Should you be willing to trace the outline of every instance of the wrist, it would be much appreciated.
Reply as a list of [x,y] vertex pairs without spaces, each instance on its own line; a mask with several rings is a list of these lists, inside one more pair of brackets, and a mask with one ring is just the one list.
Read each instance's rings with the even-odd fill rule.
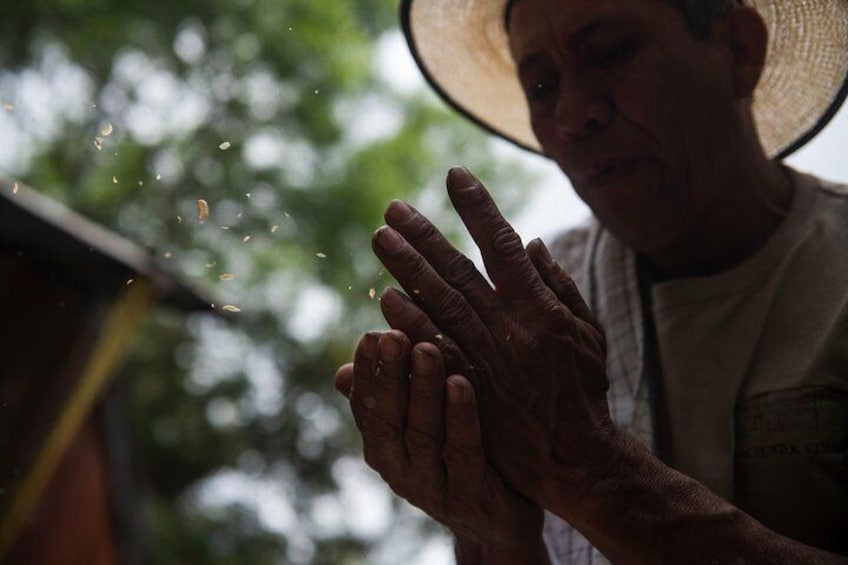
[[[576,450],[571,446],[564,448],[558,445],[554,449],[554,468],[548,471],[546,480],[539,480],[537,484],[542,485],[541,500],[536,502],[560,517],[570,522],[585,512],[586,506],[597,503],[599,493],[608,485],[617,483],[616,478],[620,473],[634,473],[633,462],[643,453],[649,457],[651,453],[634,438],[611,423],[594,436],[591,441],[584,441],[582,449]],[[579,457],[574,456],[575,451],[581,453]]]

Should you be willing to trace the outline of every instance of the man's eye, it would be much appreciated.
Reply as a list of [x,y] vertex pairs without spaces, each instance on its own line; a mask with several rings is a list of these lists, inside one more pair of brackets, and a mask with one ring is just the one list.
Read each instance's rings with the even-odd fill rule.
[[543,99],[555,92],[557,85],[557,81],[554,77],[550,77],[539,80],[530,82],[525,88],[525,92],[528,100],[534,101]]

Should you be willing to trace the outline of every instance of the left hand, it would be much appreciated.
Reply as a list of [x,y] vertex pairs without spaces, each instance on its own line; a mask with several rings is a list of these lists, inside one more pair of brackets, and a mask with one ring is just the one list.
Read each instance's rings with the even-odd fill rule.
[[547,562],[542,537],[543,511],[506,485],[486,459],[481,440],[474,392],[467,380],[456,374],[446,379],[440,350],[428,342],[411,346],[405,335],[396,330],[381,334],[372,332],[364,336],[357,347],[353,363],[341,367],[336,374],[335,387],[349,399],[356,424],[362,435],[365,460],[395,492],[452,530],[464,549],[470,546],[480,551],[502,557],[497,563],[538,564]]
[[504,219],[484,187],[466,169],[453,168],[448,175],[448,191],[453,204],[482,253],[493,288],[466,257],[453,248],[427,219],[403,202],[392,202],[385,213],[388,225],[375,232],[373,251],[406,291],[387,290],[380,304],[388,324],[408,335],[412,342],[428,341],[441,347],[450,372],[467,375],[477,392],[483,438],[487,454],[503,477],[523,494],[542,506],[574,476],[586,477],[609,465],[615,429],[610,420],[606,398],[605,341],[602,331],[571,280],[553,260],[539,239],[525,249],[518,236]]

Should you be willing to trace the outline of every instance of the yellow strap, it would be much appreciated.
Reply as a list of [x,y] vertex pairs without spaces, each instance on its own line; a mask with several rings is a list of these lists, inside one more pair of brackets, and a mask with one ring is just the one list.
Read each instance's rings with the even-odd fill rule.
[[51,430],[30,471],[15,490],[11,504],[0,522],[0,562],[10,549],[51,478],[59,462],[81,427],[84,421],[122,356],[136,327],[142,320],[155,295],[152,284],[147,279],[136,279],[116,301],[109,313],[86,365],[69,398]]

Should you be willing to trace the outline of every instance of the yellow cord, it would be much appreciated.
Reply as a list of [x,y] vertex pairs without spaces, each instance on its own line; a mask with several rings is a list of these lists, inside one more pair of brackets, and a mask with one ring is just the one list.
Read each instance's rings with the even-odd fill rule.
[[153,300],[154,292],[152,284],[147,279],[136,279],[127,289],[111,309],[98,337],[97,342],[79,379],[62,411],[51,430],[30,471],[19,485],[7,511],[0,521],[0,562],[8,552],[50,480],[59,462],[72,442],[122,357],[136,328],[143,318]]

